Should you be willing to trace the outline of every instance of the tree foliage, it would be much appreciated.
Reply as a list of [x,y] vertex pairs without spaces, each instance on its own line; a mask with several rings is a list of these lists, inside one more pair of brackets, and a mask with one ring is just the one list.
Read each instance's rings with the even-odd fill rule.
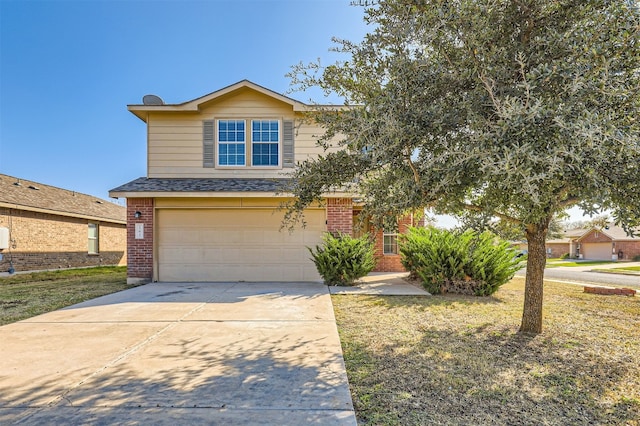
[[334,188],[356,190],[374,216],[432,205],[440,212],[459,213],[464,210],[486,213],[522,227],[529,243],[529,252],[522,331],[536,333],[542,330],[542,288],[545,258],[544,243],[552,217],[577,204],[590,214],[607,209],[628,229],[640,221],[640,15],[636,1],[572,0],[384,0],[366,10],[365,19],[372,29],[360,43],[336,39],[336,49],[346,54],[347,60],[323,68],[318,64],[298,64],[290,74],[295,88],[315,86],[344,97],[347,108],[319,108],[309,116],[327,129],[318,142],[329,149],[334,143],[342,150],[329,150],[321,158],[304,161],[294,173],[296,202],[288,207],[295,213]]

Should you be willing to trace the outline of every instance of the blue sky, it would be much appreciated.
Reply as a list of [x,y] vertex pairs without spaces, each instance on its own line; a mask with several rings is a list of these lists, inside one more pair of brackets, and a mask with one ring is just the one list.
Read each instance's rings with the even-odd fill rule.
[[[350,0],[86,0],[79,1],[63,0],[32,1],[28,0],[0,0],[0,173],[106,198],[110,189],[146,174],[146,125],[126,110],[126,105],[140,103],[145,94],[158,94],[168,103],[178,103],[193,99],[244,79],[248,79],[280,93],[291,90],[290,81],[285,75],[295,63],[318,60],[327,64],[346,58],[330,50],[333,36],[359,42],[368,29],[363,20],[364,8],[350,6]],[[320,91],[288,94],[302,101],[331,102],[337,99],[324,99]],[[454,221],[442,218],[439,223],[449,227]],[[581,219],[580,211],[573,209],[572,219]]]
[[[285,75],[295,63],[320,59],[324,63],[333,63],[341,56],[330,51],[333,36],[359,42],[368,29],[363,20],[364,8],[351,6],[349,0],[213,0],[205,1],[183,0],[71,0],[26,1],[0,0],[0,173],[106,198],[110,189],[146,174],[146,125],[126,110],[126,105],[140,103],[144,94],[158,94],[168,103],[180,103],[214,91],[245,78],[283,94],[290,89],[290,81]],[[320,92],[288,94],[302,101],[328,102]]]

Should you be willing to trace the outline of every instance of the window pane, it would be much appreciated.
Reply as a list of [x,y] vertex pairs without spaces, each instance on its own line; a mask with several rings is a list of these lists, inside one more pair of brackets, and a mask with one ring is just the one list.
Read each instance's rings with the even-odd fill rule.
[[226,166],[240,165],[241,166],[245,165],[245,149],[244,145],[245,139],[245,124],[244,120],[218,120],[218,164]]
[[89,223],[88,226],[88,253],[98,253],[99,248],[98,231],[98,225]]
[[254,120],[252,123],[252,164],[256,166],[277,166],[279,162],[279,120]]
[[88,237],[91,238],[96,238],[97,236],[97,228],[96,224],[88,224]]
[[386,254],[398,254],[397,238],[397,234],[385,234],[383,237],[383,253]]

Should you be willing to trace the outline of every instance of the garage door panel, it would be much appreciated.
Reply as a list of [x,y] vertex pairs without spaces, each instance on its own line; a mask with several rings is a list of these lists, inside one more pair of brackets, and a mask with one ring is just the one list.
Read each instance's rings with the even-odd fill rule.
[[315,281],[320,279],[305,246],[314,246],[319,243],[326,228],[323,210],[309,211],[306,215],[308,223],[307,228],[296,228],[292,234],[286,230],[280,231],[282,216],[280,212],[274,215],[267,209],[161,209],[157,211],[158,235],[158,280],[165,281]]
[[581,249],[582,254],[584,259],[595,260],[612,260],[612,255],[613,249],[612,243],[608,242],[604,243],[583,243]]

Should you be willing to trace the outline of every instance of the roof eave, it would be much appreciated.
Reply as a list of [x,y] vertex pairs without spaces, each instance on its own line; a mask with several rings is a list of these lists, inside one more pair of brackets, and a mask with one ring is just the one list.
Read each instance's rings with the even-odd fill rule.
[[[262,198],[266,197],[285,198],[291,198],[295,196],[291,193],[286,192],[264,191],[173,191],[151,191],[147,192],[141,191],[110,191],[109,196],[113,198],[205,198]],[[337,197],[352,198],[356,195],[351,193],[337,191],[323,194],[323,198],[333,198]]]
[[38,213],[43,213],[60,216],[66,217],[70,217],[102,222],[106,222],[118,224],[126,224],[126,219],[121,219],[123,220],[113,218],[90,215],[87,215],[50,209],[47,209],[17,204],[0,202],[0,207],[13,209],[18,210],[30,211]]

